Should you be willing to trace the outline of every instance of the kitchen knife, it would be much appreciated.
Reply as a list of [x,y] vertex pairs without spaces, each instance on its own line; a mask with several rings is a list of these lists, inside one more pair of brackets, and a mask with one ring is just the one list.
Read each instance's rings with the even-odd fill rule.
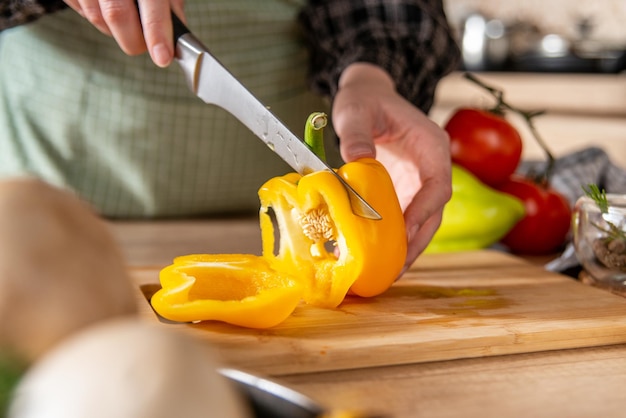
[[257,136],[296,171],[303,175],[316,171],[327,170],[334,174],[347,190],[353,212],[362,217],[376,220],[383,219],[350,185],[322,160],[300,139],[296,136],[264,105],[231,74],[188,29],[173,12],[172,18],[176,51],[175,56],[183,71],[192,92],[207,103],[219,106],[233,115]]
[[274,380],[252,374],[238,369],[228,368],[219,368],[218,373],[230,380],[249,403],[255,418],[305,418],[342,417],[365,418],[387,418],[381,415],[364,414],[357,411],[342,411],[328,410],[307,396],[288,387]]

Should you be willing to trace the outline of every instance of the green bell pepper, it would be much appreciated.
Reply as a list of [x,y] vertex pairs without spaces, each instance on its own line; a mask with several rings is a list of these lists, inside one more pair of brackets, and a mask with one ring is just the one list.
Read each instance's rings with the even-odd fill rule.
[[424,253],[434,253],[475,250],[488,247],[496,243],[508,233],[513,227],[525,214],[524,205],[520,199],[496,190],[484,184],[468,171],[453,163],[452,170],[452,197],[444,208],[441,225]]

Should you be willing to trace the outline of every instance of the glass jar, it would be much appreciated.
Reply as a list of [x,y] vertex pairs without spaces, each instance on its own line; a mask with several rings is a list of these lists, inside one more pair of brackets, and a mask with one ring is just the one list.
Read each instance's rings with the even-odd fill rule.
[[607,212],[603,213],[595,201],[586,196],[579,198],[574,208],[572,222],[574,246],[578,260],[588,275],[588,279],[594,284],[622,292],[626,289],[626,195],[607,194],[608,206]]

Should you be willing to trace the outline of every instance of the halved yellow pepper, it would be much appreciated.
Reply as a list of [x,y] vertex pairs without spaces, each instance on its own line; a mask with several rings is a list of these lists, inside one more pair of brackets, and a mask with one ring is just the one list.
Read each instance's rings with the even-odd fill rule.
[[[365,297],[375,296],[387,290],[396,279],[401,271],[406,257],[407,243],[403,215],[391,179],[382,164],[369,158],[345,164],[336,172],[342,177],[369,203],[379,212],[383,220],[373,220],[360,217],[354,214],[345,188],[330,172],[320,171],[303,176],[293,173],[271,179],[260,188],[261,209],[260,213],[263,244],[263,256],[268,259],[274,270],[296,274],[304,286],[305,292],[303,297],[306,303],[326,307],[336,307],[342,302],[348,292]],[[274,215],[278,229],[279,242],[275,243],[275,233],[270,208]]]
[[156,312],[168,320],[186,322],[208,320],[215,320],[252,328],[266,328],[274,326],[286,319],[293,311],[301,299],[302,287],[293,277],[271,269],[269,263],[262,257],[246,254],[199,254],[183,256],[175,258],[173,264],[161,270],[160,277],[162,288],[152,296],[151,303]]

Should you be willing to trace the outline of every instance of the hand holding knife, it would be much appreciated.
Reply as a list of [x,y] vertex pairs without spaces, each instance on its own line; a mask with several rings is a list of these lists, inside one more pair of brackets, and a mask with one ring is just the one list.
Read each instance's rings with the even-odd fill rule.
[[382,218],[350,185],[322,160],[300,139],[296,136],[226,69],[189,30],[174,13],[172,13],[175,53],[175,57],[182,69],[192,92],[207,103],[219,106],[233,115],[265,143],[297,172],[303,175],[316,171],[327,170],[333,173],[343,185],[349,195],[353,212],[357,215],[365,218],[377,220]]

